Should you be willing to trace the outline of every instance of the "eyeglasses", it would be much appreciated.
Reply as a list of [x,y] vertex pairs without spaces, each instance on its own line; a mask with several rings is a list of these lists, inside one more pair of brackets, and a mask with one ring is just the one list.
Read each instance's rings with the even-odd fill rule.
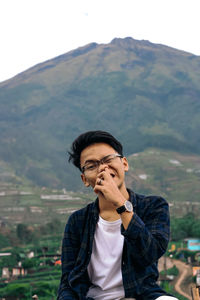
[[115,154],[108,155],[104,157],[100,160],[98,160],[92,161],[92,160],[87,162],[81,169],[83,173],[88,172],[93,172],[97,170],[101,164],[108,164],[108,165],[113,163],[114,159],[118,157],[120,158],[124,157],[122,155],[118,154],[115,153]]

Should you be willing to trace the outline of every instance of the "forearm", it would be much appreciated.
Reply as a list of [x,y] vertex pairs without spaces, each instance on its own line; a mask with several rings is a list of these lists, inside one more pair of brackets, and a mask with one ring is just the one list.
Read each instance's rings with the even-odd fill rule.
[[124,229],[127,230],[128,227],[132,219],[134,213],[132,212],[128,212],[124,211],[126,212],[121,213],[121,215],[120,215]]
[[78,284],[76,285],[76,289],[71,288],[68,282],[69,281],[64,279],[63,280],[64,276],[62,276],[61,281],[60,287],[59,287],[57,300],[77,300],[79,299],[84,300],[88,299],[87,300],[90,298],[87,298],[87,292],[89,288],[89,283],[86,278],[88,276],[84,275],[83,276],[77,279],[78,280]]
[[166,251],[169,239],[169,222],[168,215],[165,211],[163,208],[162,213],[157,213],[156,216],[149,216],[150,221],[145,224],[139,216],[135,212],[129,224],[127,229],[122,227],[122,233],[125,238],[125,242],[130,251],[132,257],[137,264],[150,265],[158,260]]
[[59,288],[57,299],[58,300],[76,300],[78,299],[74,293],[71,289],[62,284],[61,284]]
[[[62,249],[61,262],[62,260],[62,275],[60,285],[58,292],[58,296],[57,300],[71,300],[79,299],[83,300],[86,299],[86,295],[89,287],[89,282],[86,269],[84,273],[82,272],[83,264],[81,260],[77,258],[79,249],[80,248],[79,244],[79,240],[76,228],[75,227],[73,232],[71,231],[69,226],[67,226],[64,236],[63,240]],[[85,256],[81,259],[84,261]]]
[[57,300],[73,300],[78,299],[77,295],[76,294],[72,289],[69,283],[69,275],[72,270],[74,267],[77,255],[77,246],[78,240],[76,239],[77,237],[72,230],[74,226],[71,226],[72,216],[71,216],[66,226],[63,239],[62,246],[62,253],[61,257],[62,265],[62,274],[59,287],[58,292]]

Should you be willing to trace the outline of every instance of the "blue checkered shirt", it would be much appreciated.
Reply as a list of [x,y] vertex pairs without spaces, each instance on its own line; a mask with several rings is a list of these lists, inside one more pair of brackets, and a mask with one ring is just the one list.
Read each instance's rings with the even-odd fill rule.
[[[126,231],[121,225],[121,233],[124,237],[124,243],[122,257],[122,274],[124,290],[126,298],[134,297],[138,300],[152,300],[167,294],[158,286],[156,282],[158,278],[157,261],[165,253],[169,239],[169,215],[168,204],[162,197],[154,196],[146,196],[137,194],[128,189],[129,195],[129,200],[133,203],[134,212],[133,216]],[[91,283],[88,276],[87,267],[91,258],[92,248],[96,225],[99,217],[98,198],[96,201],[87,205],[86,207],[75,212],[70,216],[65,229],[62,247],[62,275],[57,300],[70,300],[75,299],[86,300],[93,300],[86,296]]]

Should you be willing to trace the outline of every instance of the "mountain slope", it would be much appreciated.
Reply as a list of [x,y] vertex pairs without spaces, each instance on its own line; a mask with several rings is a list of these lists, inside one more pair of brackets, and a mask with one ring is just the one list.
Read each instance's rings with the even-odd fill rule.
[[0,159],[11,165],[16,171],[16,175],[23,175],[36,184],[42,185],[77,188],[78,175],[74,177],[73,167],[66,164],[66,151],[75,137],[83,131],[97,129],[108,130],[121,140],[124,145],[126,154],[142,151],[148,147],[156,147],[191,153],[200,153],[200,138],[199,134],[200,124],[200,57],[165,46],[153,44],[147,41],[138,41],[131,38],[115,39],[110,44],[90,44],[38,65],[26,71],[11,79],[0,84],[0,137],[2,146],[0,150]]
[[164,197],[172,204],[179,204],[179,210],[188,208],[186,206],[181,208],[179,203],[183,204],[183,200],[186,203],[197,202],[200,209],[200,196],[199,198],[200,188],[199,184],[200,178],[200,155],[185,155],[172,151],[149,148],[142,152],[136,153],[128,157],[129,165],[130,168],[126,178],[127,186],[138,192],[146,194],[162,195]]
[[[163,196],[168,202],[170,206],[170,215],[176,217],[185,215],[191,213],[198,217],[200,213],[200,188],[199,184],[200,178],[200,155],[195,155],[181,154],[173,151],[169,151],[152,148],[149,148],[142,152],[134,153],[128,157],[129,166],[129,170],[126,174],[126,181],[127,187],[131,188],[137,193],[149,195],[150,194]],[[65,190],[61,190],[45,188],[31,187],[30,185],[25,187],[21,185],[23,178],[17,177],[11,169],[8,169],[6,165],[0,162],[0,223],[13,224],[23,223],[32,224],[39,224],[49,222],[56,218],[66,223],[66,218],[72,211],[84,206],[96,198],[91,188],[84,188],[84,193],[73,193]]]

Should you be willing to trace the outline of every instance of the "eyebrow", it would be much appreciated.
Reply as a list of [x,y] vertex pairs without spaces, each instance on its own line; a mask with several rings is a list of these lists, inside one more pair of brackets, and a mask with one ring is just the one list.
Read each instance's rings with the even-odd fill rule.
[[96,160],[98,159],[94,160],[86,160],[84,163],[84,164],[94,162],[99,161],[101,160]]
[[112,155],[116,154],[118,153],[112,153],[114,154],[109,154],[105,156],[100,159],[92,160],[93,159],[89,160],[86,160],[84,164],[92,162],[102,161],[101,160],[106,158]]

